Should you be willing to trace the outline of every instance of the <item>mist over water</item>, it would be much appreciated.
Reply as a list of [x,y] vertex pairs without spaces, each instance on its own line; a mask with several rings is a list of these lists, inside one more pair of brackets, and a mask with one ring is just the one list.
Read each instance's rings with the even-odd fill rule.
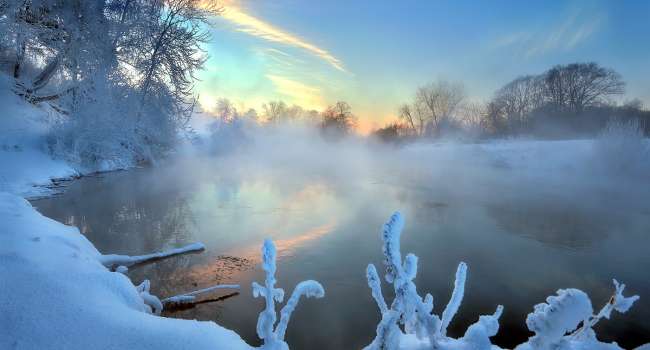
[[[299,281],[312,278],[321,282],[326,289],[325,299],[301,301],[288,327],[287,340],[296,349],[359,348],[371,342],[380,316],[366,283],[365,268],[371,262],[382,270],[380,228],[394,210],[400,210],[407,221],[402,240],[402,255],[411,252],[419,257],[417,285],[420,292],[434,295],[434,310],[440,312],[450,296],[456,264],[462,260],[470,265],[465,300],[448,333],[457,337],[482,314],[492,313],[498,303],[506,307],[494,344],[510,347],[528,338],[524,317],[558,288],[577,287],[588,293],[597,309],[610,298],[612,277],[627,283],[630,294],[640,294],[641,301],[626,314],[598,324],[597,331],[602,341],[615,341],[627,348],[650,342],[650,306],[643,299],[650,295],[650,283],[645,272],[650,266],[647,252],[650,217],[646,140],[632,148],[606,140],[537,141],[522,140],[481,143],[419,143],[396,147],[356,138],[327,141],[314,129],[293,126],[256,128],[236,131],[180,153],[176,158],[155,168],[109,174],[74,181],[63,195],[33,202],[41,213],[77,227],[104,253],[140,254],[196,241],[206,243],[206,253],[172,259],[128,271],[134,282],[150,278],[154,294],[164,297],[216,283],[241,283],[241,294],[173,313],[169,316],[214,321],[239,333],[249,344],[259,344],[254,328],[263,302],[252,297],[250,282],[264,280],[258,265],[262,239],[272,237],[278,248],[278,285],[288,294]],[[392,292],[383,285],[388,300]]]

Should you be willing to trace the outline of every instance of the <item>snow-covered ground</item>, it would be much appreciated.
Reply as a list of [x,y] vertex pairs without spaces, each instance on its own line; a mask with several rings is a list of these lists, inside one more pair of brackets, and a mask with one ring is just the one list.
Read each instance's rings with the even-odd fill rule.
[[[49,191],[44,187],[35,185],[45,185],[50,183],[50,179],[71,177],[77,174],[74,168],[62,160],[55,160],[45,153],[45,136],[49,125],[57,114],[50,110],[34,107],[8,91],[6,82],[0,82],[0,105],[2,109],[0,117],[0,191],[15,193],[24,196],[35,196],[44,195]],[[6,78],[3,74],[0,78]]]
[[100,261],[101,255],[95,248],[76,228],[64,225],[41,215],[22,197],[4,192],[0,194],[0,221],[2,225],[0,236],[0,304],[1,324],[0,349],[224,349],[251,349],[237,334],[210,322],[189,321],[156,316],[148,313],[148,306],[136,288],[126,276],[118,272],[110,272]]

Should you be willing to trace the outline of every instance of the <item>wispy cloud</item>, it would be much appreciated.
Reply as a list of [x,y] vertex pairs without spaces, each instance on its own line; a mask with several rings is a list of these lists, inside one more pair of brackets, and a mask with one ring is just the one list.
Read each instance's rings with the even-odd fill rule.
[[236,30],[265,40],[299,48],[308,52],[323,60],[339,71],[346,72],[342,61],[326,50],[296,35],[292,34],[246,12],[246,10],[233,1],[222,2],[223,10],[220,17],[231,22],[237,26]]
[[320,110],[326,105],[321,90],[316,87],[308,85],[302,82],[291,79],[283,76],[272,74],[267,74],[266,76],[274,85],[277,92],[289,99],[294,103],[306,108]]
[[560,22],[551,25],[551,30],[548,30],[546,26],[543,30],[531,31],[522,31],[508,34],[497,39],[492,47],[500,49],[508,47],[513,48],[523,53],[524,57],[535,57],[559,50],[568,51],[575,48],[589,39],[592,35],[598,31],[604,22],[604,18],[602,15],[592,16],[585,18],[576,14],[571,14]]

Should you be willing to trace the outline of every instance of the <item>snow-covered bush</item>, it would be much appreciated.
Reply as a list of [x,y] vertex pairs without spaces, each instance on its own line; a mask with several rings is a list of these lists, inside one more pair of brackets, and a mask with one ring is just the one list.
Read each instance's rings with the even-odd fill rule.
[[266,306],[259,316],[257,326],[257,334],[264,342],[262,349],[271,350],[283,350],[288,349],[288,345],[284,340],[287,326],[292,313],[297,305],[301,296],[321,298],[324,296],[324,290],[319,282],[312,280],[302,281],[295,288],[291,296],[284,307],[280,310],[280,319],[276,326],[277,315],[275,309],[275,302],[282,302],[284,297],[284,290],[280,288],[275,288],[276,254],[276,250],[273,241],[266,239],[262,248],[262,267],[265,272],[266,277],[264,286],[257,283],[253,282],[252,286],[254,298],[260,296],[265,298]]
[[[499,305],[493,315],[480,316],[478,321],[468,327],[463,337],[456,339],[446,336],[446,329],[461,305],[464,294],[464,287],[467,274],[467,266],[461,262],[458,267],[451,299],[440,317],[432,313],[433,307],[433,297],[428,293],[423,299],[417,292],[414,280],[417,270],[417,257],[409,253],[402,262],[399,239],[404,223],[401,214],[395,213],[383,227],[382,233],[384,262],[386,270],[385,280],[393,285],[395,297],[389,308],[383,297],[378,274],[374,265],[370,264],[365,273],[374,299],[377,303],[381,314],[381,319],[376,331],[376,337],[366,350],[421,349],[460,350],[496,350],[501,348],[491,343],[490,338],[498,333],[499,325],[498,321],[503,311],[503,306]],[[622,350],[616,343],[603,343],[598,341],[592,327],[603,318],[609,318],[612,310],[625,313],[639,297],[638,296],[626,297],[621,294],[626,286],[614,280],[615,293],[598,314],[594,315],[591,302],[586,293],[576,289],[559,290],[556,296],[548,297],[546,303],[536,305],[533,312],[527,316],[526,323],[529,330],[535,333],[527,342],[516,347],[515,350]]]
[[484,349],[481,345],[490,344],[489,337],[495,335],[498,329],[498,319],[502,311],[502,306],[498,306],[496,314],[489,316],[481,316],[478,322],[470,327],[464,337],[458,340],[446,337],[446,330],[460,306],[464,295],[464,288],[467,272],[467,265],[461,262],[458,267],[451,299],[444,310],[441,317],[432,313],[433,307],[433,297],[429,293],[423,298],[417,293],[416,286],[413,281],[417,272],[417,257],[409,253],[402,262],[400,247],[400,235],[403,228],[404,222],[400,213],[395,213],[384,226],[382,232],[384,263],[386,270],[385,280],[393,285],[395,297],[389,309],[381,292],[379,278],[374,265],[370,264],[367,269],[367,278],[373,297],[377,303],[383,318],[377,328],[377,336],[366,349],[370,350],[379,349],[397,349],[405,338],[417,338],[406,340],[434,349],[467,347],[477,349]]
[[648,155],[648,144],[638,120],[623,121],[619,120],[611,120],[607,125],[599,137],[595,140],[594,149],[598,164],[607,171],[618,173],[643,170],[642,167],[646,164]]
[[594,315],[591,301],[585,292],[575,289],[558,290],[557,295],[548,297],[545,303],[536,305],[533,313],[529,314],[526,321],[529,330],[536,334],[527,342],[518,346],[515,350],[585,350],[589,349],[618,350],[622,349],[615,343],[603,343],[598,341],[592,327],[603,318],[609,318],[613,310],[623,313],[627,312],[634,302],[640,298],[636,296],[626,297],[622,295],[625,285],[614,280],[615,292],[598,314]]

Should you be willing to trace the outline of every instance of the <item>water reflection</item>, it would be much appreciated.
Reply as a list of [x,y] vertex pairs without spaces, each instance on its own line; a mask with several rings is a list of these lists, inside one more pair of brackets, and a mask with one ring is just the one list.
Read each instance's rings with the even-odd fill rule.
[[[197,307],[168,311],[174,317],[215,321],[238,332],[249,344],[259,344],[254,328],[263,302],[251,297],[250,282],[264,280],[258,265],[261,241],[271,236],[279,251],[277,282],[288,294],[299,280],[318,279],[326,288],[326,299],[301,301],[288,328],[287,341],[296,349],[360,348],[371,341],[379,316],[364,279],[365,266],[371,262],[381,267],[380,226],[395,208],[400,208],[408,221],[402,240],[402,253],[412,252],[419,256],[418,290],[432,292],[438,313],[450,295],[453,273],[459,260],[467,261],[470,270],[465,301],[448,333],[457,337],[482,313],[492,313],[496,304],[506,304],[496,344],[509,347],[528,338],[524,316],[559,287],[577,287],[588,291],[597,307],[611,294],[611,277],[627,282],[630,294],[640,294],[642,299],[626,316],[598,325],[600,337],[630,347],[650,341],[650,325],[643,321],[650,317],[650,303],[643,303],[643,296],[650,295],[650,283],[637,270],[650,267],[650,259],[645,252],[650,229],[647,204],[588,188],[579,196],[548,184],[538,186],[538,192],[524,194],[520,187],[531,183],[493,180],[508,176],[510,169],[498,169],[494,177],[471,178],[471,174],[454,173],[457,183],[421,183],[419,178],[433,175],[395,172],[369,178],[350,178],[340,182],[315,174],[292,177],[273,169],[229,168],[227,164],[185,179],[178,169],[143,169],[74,181],[63,196],[35,201],[34,205],[47,216],[78,227],[103,253],[140,254],[200,241],[208,246],[204,254],[176,257],[133,269],[128,274],[135,283],[150,278],[153,292],[162,298],[219,283],[237,283],[243,286],[238,295],[225,290],[209,294]],[[390,298],[390,289],[384,285],[384,293]]]

